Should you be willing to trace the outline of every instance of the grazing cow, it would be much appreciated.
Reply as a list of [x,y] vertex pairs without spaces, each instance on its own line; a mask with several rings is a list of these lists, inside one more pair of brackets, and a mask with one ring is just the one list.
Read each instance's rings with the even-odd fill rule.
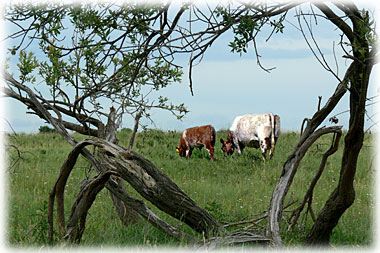
[[229,155],[233,154],[235,147],[239,155],[240,155],[245,146],[249,147],[260,148],[265,160],[267,159],[267,150],[270,149],[270,158],[272,158],[274,151],[274,147],[278,137],[280,133],[280,116],[269,113],[264,114],[249,114],[244,116],[240,116],[236,117],[230,129],[227,137],[225,142],[221,137],[222,148],[223,152]]
[[204,146],[208,151],[210,155],[211,160],[214,160],[214,153],[215,139],[216,141],[215,134],[215,130],[213,126],[209,125],[194,127],[184,130],[180,138],[179,147],[175,148],[181,157],[187,157],[187,159],[190,159],[194,147],[198,147],[200,150]]

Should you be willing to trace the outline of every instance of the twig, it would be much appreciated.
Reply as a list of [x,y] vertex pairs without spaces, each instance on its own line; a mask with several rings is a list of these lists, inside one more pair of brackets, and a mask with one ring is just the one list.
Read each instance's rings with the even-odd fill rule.
[[[236,222],[225,224],[224,227],[229,227],[239,225],[250,223],[254,223],[255,222],[260,221],[268,217],[268,211],[263,212],[265,215],[262,216],[254,219],[243,221]],[[286,209],[298,201],[299,200],[292,200],[294,201],[290,201],[283,209],[284,210]]]
[[258,218],[253,219],[244,221],[242,221],[231,223],[224,225],[224,227],[229,227],[239,225],[250,223],[253,223],[264,219],[268,217],[267,212],[264,213],[266,213],[265,215]]
[[318,96],[318,111],[320,111],[321,99],[322,101],[322,96]]
[[7,173],[8,172],[22,159],[20,150],[19,150],[17,146],[13,145],[6,145],[8,151],[10,147],[14,148],[17,152],[18,157],[13,162],[7,169]]
[[302,136],[304,128],[304,126],[305,122],[309,123],[310,121],[310,119],[306,118],[304,118],[304,119],[301,126],[300,136]]

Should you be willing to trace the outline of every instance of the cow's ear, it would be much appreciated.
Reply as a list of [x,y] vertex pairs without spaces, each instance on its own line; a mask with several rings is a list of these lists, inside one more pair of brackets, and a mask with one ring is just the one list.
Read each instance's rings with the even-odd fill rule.
[[224,140],[222,139],[224,138],[220,138],[220,142],[224,145],[226,144]]
[[177,146],[176,148],[176,152],[179,152],[179,148]]

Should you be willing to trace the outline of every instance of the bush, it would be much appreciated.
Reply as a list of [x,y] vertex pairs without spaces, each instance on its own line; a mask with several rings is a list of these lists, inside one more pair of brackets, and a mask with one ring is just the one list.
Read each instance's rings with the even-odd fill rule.
[[39,133],[56,133],[56,130],[53,128],[51,128],[47,126],[41,126],[39,129]]

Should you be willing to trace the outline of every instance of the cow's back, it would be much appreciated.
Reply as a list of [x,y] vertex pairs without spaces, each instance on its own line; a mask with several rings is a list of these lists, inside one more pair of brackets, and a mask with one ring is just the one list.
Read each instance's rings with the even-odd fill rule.
[[239,141],[245,144],[247,144],[253,141],[257,141],[259,133],[262,132],[263,128],[267,126],[271,126],[268,123],[270,119],[270,114],[247,114],[249,115],[240,116],[236,117],[230,129],[230,131],[234,132]]
[[215,143],[215,130],[213,126],[209,125],[205,125],[205,126],[194,127],[186,129],[183,133],[182,136],[191,146],[199,146],[208,142],[210,142],[213,146]]

